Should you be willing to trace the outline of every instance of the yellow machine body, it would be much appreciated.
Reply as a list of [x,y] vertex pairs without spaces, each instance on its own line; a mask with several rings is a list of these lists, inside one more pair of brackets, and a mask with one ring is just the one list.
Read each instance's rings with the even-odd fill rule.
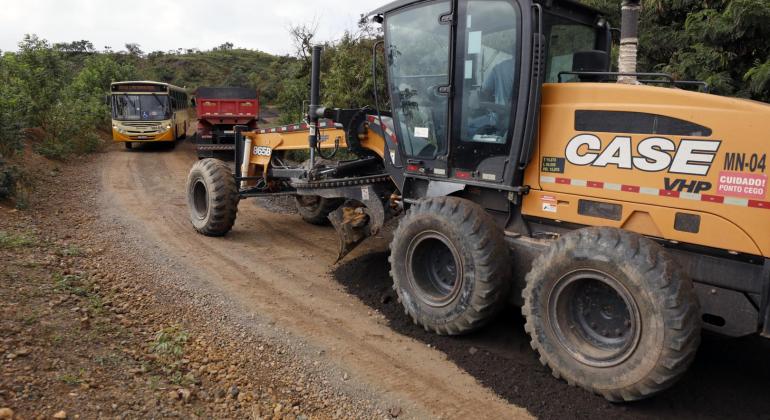
[[[247,158],[249,162],[248,176],[259,176],[267,172],[274,152],[304,150],[308,150],[308,128],[306,124],[299,124],[273,128],[261,129],[244,133],[244,138],[248,139],[250,143],[249,154]],[[321,123],[319,134],[319,148],[324,149],[332,149],[336,147],[343,149],[348,148],[345,130],[335,127],[332,122]],[[372,151],[382,158],[384,156],[385,144],[381,136],[374,131],[367,128],[365,135],[361,135],[359,139],[361,146]]]
[[[524,216],[560,221],[566,224],[615,227],[670,241],[713,248],[734,253],[770,257],[770,203],[766,174],[767,155],[770,150],[770,106],[757,102],[674,89],[616,84],[565,83],[544,85],[539,133],[532,159],[524,174],[524,184],[532,188],[521,204]],[[248,177],[267,173],[273,152],[307,149],[307,125],[294,125],[243,133],[250,143]],[[327,121],[318,132],[321,149],[347,148],[345,131]],[[377,132],[369,128],[358,138],[362,146],[384,158],[386,142]],[[613,124],[627,127],[638,123],[633,133],[612,130]]]
[[[766,160],[770,147],[770,106],[762,103],[673,89],[615,84],[568,83],[544,85],[539,136],[533,158],[525,172],[524,184],[533,188],[523,201],[523,214],[572,224],[616,227],[663,239],[752,255],[770,256],[770,200],[767,183]],[[613,130],[613,126],[635,126],[634,133]]]

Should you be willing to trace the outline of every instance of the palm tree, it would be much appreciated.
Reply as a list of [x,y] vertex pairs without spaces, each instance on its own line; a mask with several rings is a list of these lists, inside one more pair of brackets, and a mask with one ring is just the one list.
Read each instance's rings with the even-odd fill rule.
[[[639,20],[641,9],[641,0],[622,0],[622,12],[621,35],[618,66],[620,73],[635,73],[637,69],[638,31]],[[622,83],[634,84],[638,83],[635,76],[620,76],[617,82]]]

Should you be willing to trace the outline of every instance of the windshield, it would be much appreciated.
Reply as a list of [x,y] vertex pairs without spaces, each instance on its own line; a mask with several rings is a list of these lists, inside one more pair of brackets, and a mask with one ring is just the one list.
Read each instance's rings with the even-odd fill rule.
[[113,118],[117,120],[132,121],[158,121],[170,118],[168,102],[168,97],[155,94],[145,95],[138,95],[121,94],[117,95],[113,95]]

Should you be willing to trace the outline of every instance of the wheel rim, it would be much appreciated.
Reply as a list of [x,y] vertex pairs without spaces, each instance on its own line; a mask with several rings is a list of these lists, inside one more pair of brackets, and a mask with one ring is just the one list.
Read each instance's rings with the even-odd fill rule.
[[208,197],[207,188],[205,184],[202,179],[197,179],[194,184],[192,193],[193,195],[193,210],[197,218],[201,220],[205,219],[208,214]]
[[462,282],[462,268],[458,252],[450,240],[443,234],[433,231],[427,231],[418,235],[411,241],[407,251],[407,266],[408,278],[418,297],[432,307],[444,307],[454,300],[459,293]]
[[590,366],[599,367],[609,367],[618,365],[629,358],[638,345],[641,333],[641,325],[639,309],[632,296],[624,286],[610,275],[597,270],[584,269],[569,273],[558,280],[549,297],[549,312],[550,326],[560,344],[577,360]]

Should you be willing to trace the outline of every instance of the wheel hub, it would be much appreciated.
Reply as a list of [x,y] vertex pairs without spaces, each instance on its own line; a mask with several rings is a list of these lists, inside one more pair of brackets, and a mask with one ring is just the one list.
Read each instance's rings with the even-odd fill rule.
[[549,312],[550,324],[560,344],[576,359],[590,366],[601,367],[615,366],[628,358],[637,347],[641,331],[639,309],[627,289],[613,277],[600,271],[584,269],[570,273],[558,280],[549,298]]
[[208,197],[207,188],[205,183],[201,178],[195,181],[193,188],[193,205],[196,218],[197,217],[201,220],[205,219],[208,213]]
[[419,297],[430,306],[441,307],[448,305],[458,295],[461,285],[462,271],[459,267],[459,254],[449,239],[439,232],[430,231],[419,234],[411,241],[407,253],[408,278]]

